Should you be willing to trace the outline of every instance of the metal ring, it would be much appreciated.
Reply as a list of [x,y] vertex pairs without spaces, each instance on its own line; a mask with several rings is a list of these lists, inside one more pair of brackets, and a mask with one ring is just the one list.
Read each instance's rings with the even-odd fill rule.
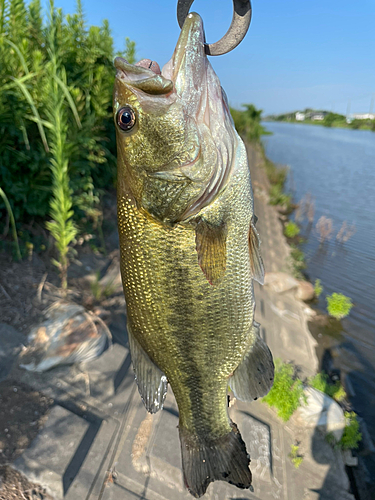
[[[244,38],[250,26],[252,10],[250,0],[233,0],[233,16],[231,24],[227,32],[218,42],[211,44],[205,44],[205,51],[207,55],[217,56],[227,53],[234,49]],[[178,23],[181,29],[188,14],[191,6],[194,0],[178,0],[177,11],[177,15]]]

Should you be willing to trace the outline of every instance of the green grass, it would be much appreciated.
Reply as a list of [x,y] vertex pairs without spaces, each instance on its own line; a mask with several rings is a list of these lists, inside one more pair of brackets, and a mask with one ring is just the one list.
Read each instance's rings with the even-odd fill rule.
[[291,204],[291,195],[288,195],[283,192],[283,186],[279,184],[276,184],[271,186],[269,193],[269,203],[272,205],[280,205],[285,206],[288,210]]
[[314,388],[322,392],[323,392],[337,401],[341,401],[346,398],[346,394],[345,390],[339,380],[334,384],[330,382],[328,375],[323,371],[310,379],[309,380],[309,384]]
[[357,449],[360,441],[361,441],[362,435],[359,430],[359,423],[355,412],[345,412],[346,424],[343,435],[338,445],[343,449]]
[[349,315],[350,311],[353,306],[353,304],[350,298],[340,293],[334,293],[331,295],[326,297],[327,303],[327,308],[329,315],[339,320],[344,318]]
[[342,436],[338,443],[332,432],[327,434],[325,438],[328,443],[335,448],[344,450],[353,449],[357,449],[362,438],[362,434],[360,432],[360,427],[356,412],[345,412],[346,425]]
[[314,292],[316,297],[319,298],[319,297],[323,291],[323,288],[321,284],[321,280],[320,279],[316,279],[315,281],[314,288]]
[[302,251],[298,248],[292,244],[291,249],[291,262],[292,272],[293,276],[297,279],[304,279],[302,272],[307,266],[305,259],[305,255],[303,251]]
[[301,404],[301,400],[303,397],[303,386],[302,381],[298,379],[295,373],[295,368],[293,365],[286,363],[281,363],[280,360],[275,360],[276,366],[274,382],[273,386],[268,394],[263,398],[263,402],[276,409],[279,417],[284,421],[288,421],[294,412]]
[[299,235],[300,231],[300,229],[298,225],[294,222],[293,221],[289,221],[285,226],[284,231],[284,235],[288,238],[293,238]]
[[91,291],[94,298],[99,301],[101,299],[110,297],[114,292],[115,290],[113,283],[111,283],[104,285],[100,283],[100,273],[99,271],[95,273],[95,278],[93,281],[90,285]]
[[2,198],[8,213],[9,218],[11,225],[14,242],[15,249],[17,260],[21,260],[22,259],[19,245],[17,231],[13,212],[11,206],[7,197],[5,193],[1,187],[0,189],[0,197]]
[[291,445],[291,450],[289,454],[288,455],[296,469],[298,469],[300,466],[303,460],[303,458],[299,453],[299,446],[297,445]]

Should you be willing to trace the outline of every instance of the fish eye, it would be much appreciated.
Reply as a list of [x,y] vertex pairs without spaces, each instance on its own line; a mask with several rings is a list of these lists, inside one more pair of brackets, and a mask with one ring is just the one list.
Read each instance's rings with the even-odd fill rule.
[[116,119],[117,124],[121,130],[126,131],[128,131],[133,128],[136,122],[136,116],[134,111],[130,106],[126,106],[124,107],[123,107],[117,112]]

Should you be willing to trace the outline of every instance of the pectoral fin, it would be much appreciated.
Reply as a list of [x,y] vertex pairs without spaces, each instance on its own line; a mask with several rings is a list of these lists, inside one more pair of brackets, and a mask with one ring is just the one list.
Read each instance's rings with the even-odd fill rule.
[[205,219],[201,218],[196,227],[196,248],[198,255],[198,262],[203,272],[210,284],[215,285],[219,284],[225,273],[226,267],[226,241],[227,233],[226,226],[224,222],[219,225],[215,225],[208,223]]
[[262,258],[260,254],[260,241],[258,232],[255,227],[255,220],[251,222],[249,232],[249,242],[250,262],[251,270],[253,278],[261,284],[264,285],[264,266]]
[[164,373],[154,364],[146,353],[132,334],[128,326],[128,335],[132,361],[139,392],[146,408],[149,413],[154,413],[163,408],[163,406],[167,391],[168,383],[167,379]]
[[230,387],[236,398],[242,401],[251,401],[267,394],[272,387],[274,376],[274,366],[271,352],[268,347],[259,334],[259,324],[254,322],[252,330],[252,334],[255,338],[254,343],[249,351],[245,355],[242,361],[229,380]]

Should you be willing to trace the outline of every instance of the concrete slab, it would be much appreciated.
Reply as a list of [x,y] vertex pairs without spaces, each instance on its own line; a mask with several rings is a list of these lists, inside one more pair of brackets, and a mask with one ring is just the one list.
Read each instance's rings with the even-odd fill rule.
[[69,465],[74,457],[77,453],[81,442],[91,436],[90,429],[90,423],[66,410],[60,406],[56,406],[52,410],[49,416],[45,427],[22,456],[15,461],[14,467],[25,475],[32,481],[40,483],[45,486],[48,492],[58,500],[63,498],[71,483],[74,478],[74,472]]

